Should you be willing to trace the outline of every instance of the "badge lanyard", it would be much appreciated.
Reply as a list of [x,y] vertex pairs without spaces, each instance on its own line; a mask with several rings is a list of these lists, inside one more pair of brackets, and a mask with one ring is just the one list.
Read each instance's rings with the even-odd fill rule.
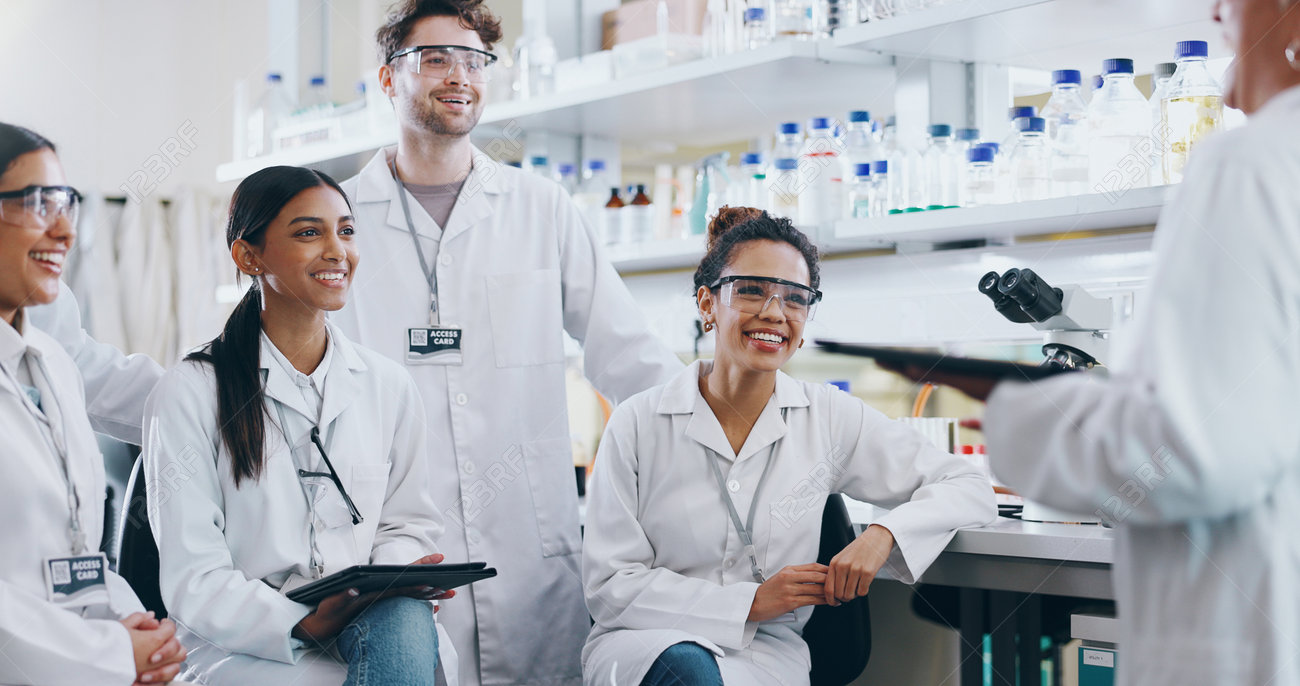
[[757,560],[756,549],[752,540],[754,518],[761,493],[775,458],[776,442],[769,448],[769,454],[752,499],[748,515],[747,523],[743,524],[725,484],[724,479],[717,461],[723,458],[715,450],[707,449],[713,455],[708,461],[717,482],[734,528],[751,562],[751,572],[755,580],[760,584],[765,583],[766,578]]
[[[301,472],[305,471],[299,463],[296,454],[296,448],[292,443],[287,430],[286,416],[283,410],[283,404],[272,398],[280,421],[280,430],[289,449],[290,457],[294,464],[300,487],[309,510],[309,541],[311,553],[310,566],[317,579],[323,576],[324,565],[319,550],[317,542],[316,514],[315,501],[301,477]],[[332,442],[337,422],[331,422],[325,441],[326,446],[332,447]]]
[[[436,327],[440,326],[440,315],[438,301],[437,275],[435,270],[431,269],[421,245],[416,232],[406,196],[406,191],[398,176],[395,159],[390,162],[390,166],[406,221],[408,230],[412,238],[415,251],[420,263],[421,268],[427,280],[430,294],[430,327]],[[440,248],[440,240],[434,246],[435,260]]]
[[[34,404],[23,390],[23,386],[9,369],[5,369],[5,376],[11,382],[29,413],[39,423],[43,423],[51,428],[48,436],[44,431],[40,432],[50,449],[57,457],[67,491],[67,505],[69,509],[69,524],[68,533],[73,555],[81,555],[86,552],[86,535],[82,527],[80,517],[80,497],[70,469],[67,445],[67,418],[64,414],[57,395],[52,392],[48,394],[58,412],[62,433],[61,442],[48,418]],[[45,368],[43,360],[36,358],[35,368],[42,376],[48,389],[53,390],[53,385]],[[31,367],[32,359],[29,355],[27,364]]]

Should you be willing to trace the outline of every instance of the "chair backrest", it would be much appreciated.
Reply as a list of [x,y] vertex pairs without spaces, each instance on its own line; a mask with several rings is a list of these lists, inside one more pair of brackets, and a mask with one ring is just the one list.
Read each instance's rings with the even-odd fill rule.
[[159,619],[167,616],[161,596],[159,584],[159,555],[147,515],[146,481],[143,475],[143,456],[135,461],[126,489],[128,496],[122,510],[119,522],[117,539],[120,545],[117,556],[118,564],[118,574],[128,582],[146,609],[154,611]]
[[[809,647],[811,658],[810,680],[812,686],[843,686],[852,682],[865,670],[871,652],[871,629],[868,597],[862,597],[835,607],[824,605],[815,607],[811,617],[804,629],[803,636]],[[818,563],[829,564],[830,560],[856,538],[855,532],[842,496],[833,492],[828,497],[823,513]]]

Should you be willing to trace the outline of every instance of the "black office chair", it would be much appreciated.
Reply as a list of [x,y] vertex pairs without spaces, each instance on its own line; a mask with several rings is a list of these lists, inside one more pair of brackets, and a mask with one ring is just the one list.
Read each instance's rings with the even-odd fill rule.
[[146,496],[146,481],[143,475],[143,457],[136,458],[126,489],[129,497],[123,506],[117,529],[117,539],[120,545],[117,556],[118,564],[118,574],[128,582],[146,609],[154,611],[159,620],[168,616],[160,594],[159,579],[160,558],[152,533],[147,513]]
[[[812,686],[843,686],[855,680],[865,670],[871,651],[871,628],[868,597],[862,597],[836,607],[826,605],[816,606],[803,632],[803,637],[809,647],[812,666],[810,676]],[[842,496],[838,494],[830,494],[824,507],[818,563],[829,564],[830,560],[857,537]]]

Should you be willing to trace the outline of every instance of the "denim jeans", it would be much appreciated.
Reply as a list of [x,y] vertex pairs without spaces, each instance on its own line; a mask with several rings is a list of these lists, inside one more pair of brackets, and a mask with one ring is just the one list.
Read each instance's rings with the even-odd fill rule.
[[338,634],[337,650],[348,666],[348,676],[343,686],[434,686],[438,656],[438,639],[432,609],[428,602],[406,597],[393,597],[378,601],[364,611]]
[[669,647],[655,660],[640,686],[724,686],[715,656],[707,649],[695,643],[682,642]]

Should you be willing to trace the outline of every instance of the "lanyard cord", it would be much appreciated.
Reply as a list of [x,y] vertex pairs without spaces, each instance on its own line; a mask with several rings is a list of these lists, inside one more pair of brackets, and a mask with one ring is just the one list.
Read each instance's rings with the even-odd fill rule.
[[[4,368],[5,375],[17,391],[21,401],[33,419],[48,426],[50,430],[48,435],[43,431],[39,432],[57,458],[67,491],[67,505],[69,509],[69,527],[68,531],[72,554],[79,555],[86,552],[86,535],[81,525],[80,514],[80,497],[71,473],[67,444],[67,420],[56,392],[49,393],[59,416],[63,436],[60,442],[48,417],[35,406],[12,371]],[[41,358],[36,358],[36,368],[43,378],[47,387],[52,391],[53,384]],[[31,369],[32,356],[26,356]]]
[[[435,269],[431,269],[422,248],[414,225],[406,196],[406,190],[399,178],[394,158],[390,163],[390,169],[397,188],[397,191],[406,221],[421,268],[427,280],[430,293],[430,318],[431,326],[438,326],[440,321],[440,314],[437,301],[438,297],[437,277]],[[440,241],[436,241],[434,247],[435,257],[440,250]]]
[[[311,558],[309,564],[317,578],[322,577],[324,567],[317,541],[315,502],[302,478],[309,473],[298,464],[295,447],[292,443],[287,431],[287,423],[282,403],[272,397],[271,402],[275,405],[280,422],[280,430],[289,449],[291,459],[294,463],[301,491],[309,511],[309,545]],[[337,423],[332,422],[326,440],[326,445],[331,445]],[[318,433],[318,427],[313,427],[313,432]],[[327,464],[333,472],[332,465]]]
[[[761,493],[775,458],[776,442],[769,449],[768,457],[751,501],[747,522],[743,525],[725,484],[723,476],[717,462],[723,457],[712,449],[707,449],[711,456],[706,455],[716,480],[734,528],[751,561],[751,572],[755,580],[761,584],[767,580],[757,561],[756,550],[752,538],[754,518]],[[785,412],[783,408],[782,413],[784,420]]]

